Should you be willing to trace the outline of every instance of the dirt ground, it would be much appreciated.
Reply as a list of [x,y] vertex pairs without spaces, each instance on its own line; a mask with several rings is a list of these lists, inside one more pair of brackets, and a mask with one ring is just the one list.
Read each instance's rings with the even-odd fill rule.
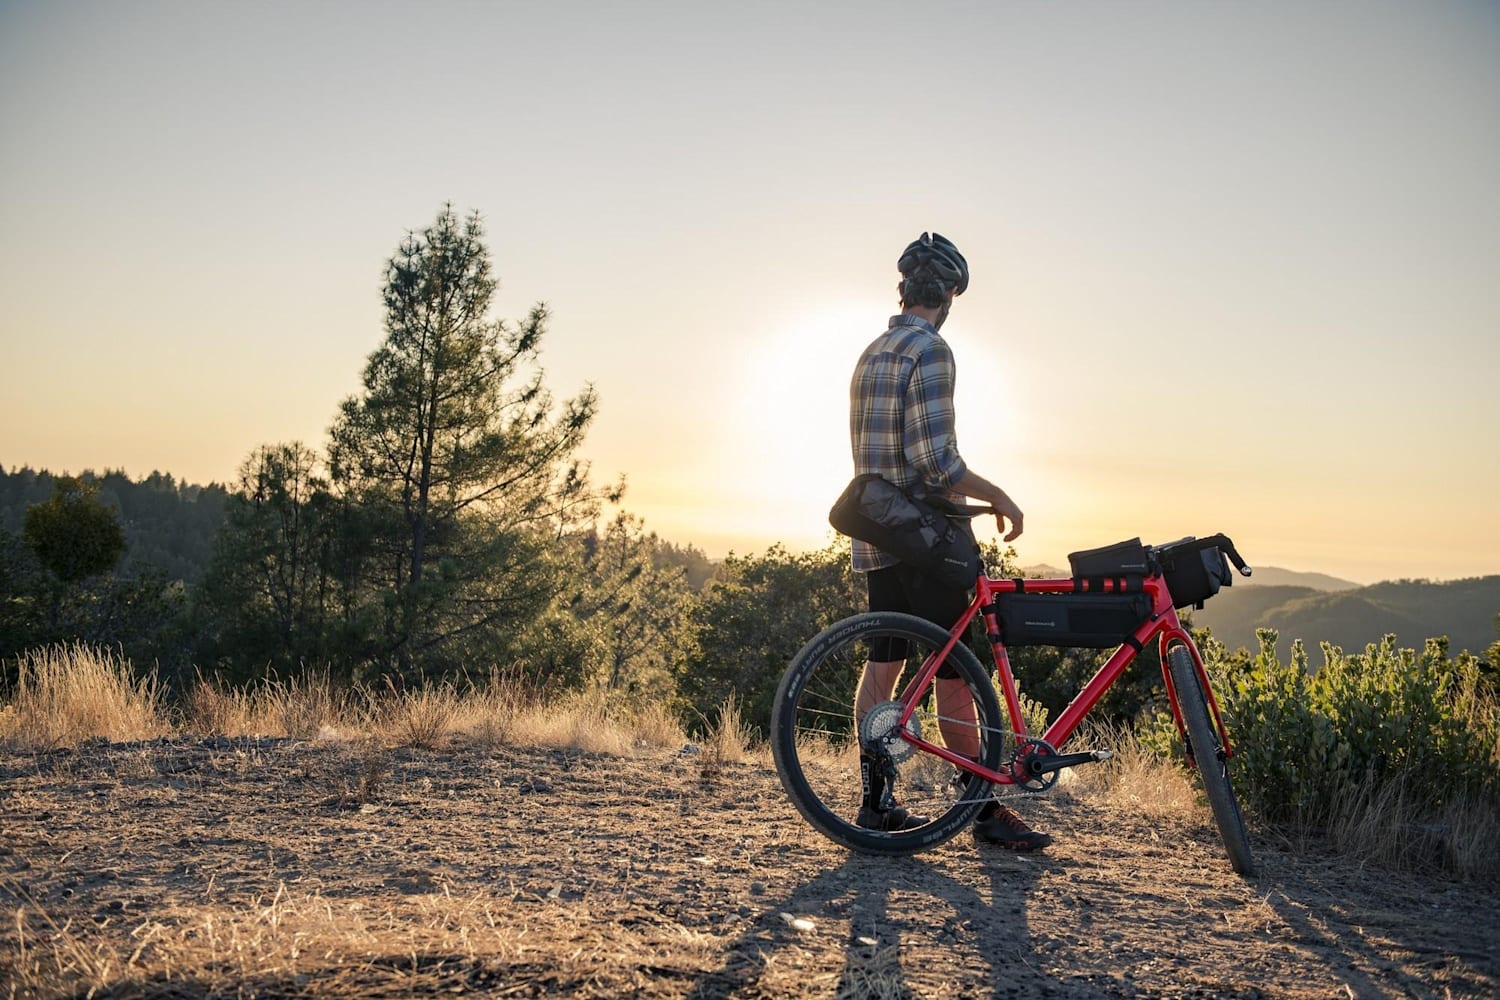
[[1231,872],[1204,808],[1201,823],[1168,829],[1098,807],[1062,788],[1017,805],[1057,842],[1043,854],[1017,855],[961,838],[918,858],[887,860],[849,855],[800,822],[765,758],[726,764],[701,751],[639,750],[632,758],[513,747],[392,750],[355,742],[185,738],[34,753],[0,751],[0,996],[278,997],[459,995],[621,997],[1492,997],[1500,993],[1500,887],[1358,869],[1327,854],[1253,837],[1262,875],[1247,882]]

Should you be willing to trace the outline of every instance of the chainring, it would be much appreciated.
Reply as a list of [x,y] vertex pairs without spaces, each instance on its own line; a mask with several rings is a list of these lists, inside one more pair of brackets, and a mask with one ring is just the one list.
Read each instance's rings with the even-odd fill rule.
[[1047,791],[1057,782],[1059,773],[1054,771],[1040,775],[1031,775],[1026,767],[1026,759],[1037,755],[1056,756],[1057,750],[1044,740],[1038,739],[1022,739],[1017,741],[1009,762],[1009,771],[1017,787],[1033,792]]

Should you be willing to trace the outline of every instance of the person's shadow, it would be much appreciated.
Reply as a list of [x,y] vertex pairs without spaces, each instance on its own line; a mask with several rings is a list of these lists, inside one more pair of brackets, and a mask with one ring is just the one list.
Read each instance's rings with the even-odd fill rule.
[[[819,934],[826,923],[848,919],[843,968],[832,991],[816,988],[815,993],[843,999],[930,996],[1035,996],[1058,981],[1041,972],[1027,923],[1027,898],[1041,872],[1056,864],[1041,853],[1020,855],[985,846],[963,861],[984,868],[988,886],[966,884],[922,857],[888,858],[851,854],[842,865],[792,889],[782,897],[764,897],[764,914],[726,947],[723,965],[701,975],[687,996],[692,1000],[791,995],[788,982],[767,982],[768,975],[785,976],[777,951],[806,944],[805,935]],[[982,986],[972,978],[961,984],[942,973],[940,964],[913,960],[911,970],[903,966],[901,955],[921,938],[925,947],[952,951],[957,966],[976,953],[990,969]]]

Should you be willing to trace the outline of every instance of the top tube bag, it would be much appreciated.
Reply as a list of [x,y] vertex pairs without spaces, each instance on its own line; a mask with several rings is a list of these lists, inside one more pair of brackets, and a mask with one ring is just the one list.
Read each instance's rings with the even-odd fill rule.
[[1149,560],[1146,546],[1138,537],[1095,549],[1078,551],[1068,555],[1072,576],[1076,578],[1116,578],[1132,576],[1143,577],[1150,575]]
[[922,572],[931,581],[939,586],[972,589],[981,567],[979,550],[967,518],[945,514],[945,503],[940,497],[913,497],[877,474],[864,474],[854,477],[829,512],[829,523],[842,534],[868,543]]

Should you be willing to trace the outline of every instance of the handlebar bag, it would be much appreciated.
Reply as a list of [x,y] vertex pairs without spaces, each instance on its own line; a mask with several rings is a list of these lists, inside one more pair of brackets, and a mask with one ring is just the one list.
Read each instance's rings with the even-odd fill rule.
[[1202,609],[1205,601],[1216,594],[1222,586],[1232,586],[1233,576],[1227,557],[1218,546],[1200,544],[1160,548],[1156,555],[1176,609],[1191,606]]
[[918,570],[937,586],[972,589],[981,567],[979,550],[966,516],[945,513],[941,497],[915,498],[876,474],[861,474],[851,481],[829,512],[829,522],[839,533],[869,543]]
[[1003,643],[1007,646],[1044,646],[1077,647],[1104,649],[1120,645],[1151,615],[1151,597],[1144,593],[1130,594],[997,594],[995,598]]

